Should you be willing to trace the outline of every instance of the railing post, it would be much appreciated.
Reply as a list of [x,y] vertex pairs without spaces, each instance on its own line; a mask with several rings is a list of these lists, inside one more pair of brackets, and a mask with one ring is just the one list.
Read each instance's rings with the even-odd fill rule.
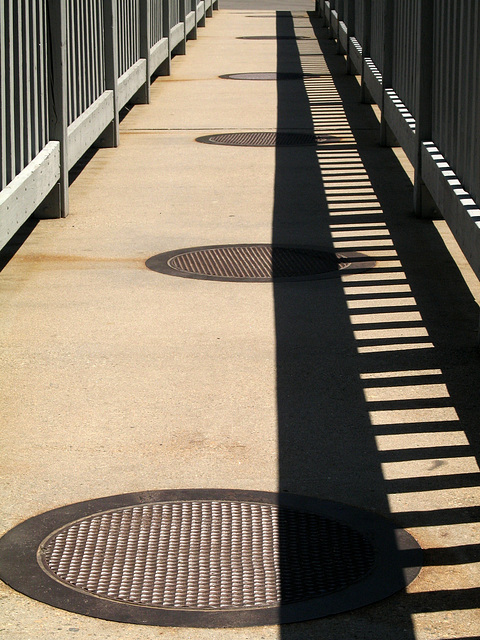
[[338,0],[337,5],[338,30],[337,39],[337,54],[343,55],[343,51],[341,42],[340,33],[340,22],[344,22],[344,0]]
[[414,193],[414,209],[416,214],[425,217],[434,217],[437,213],[435,204],[422,179],[422,163],[421,158],[422,142],[432,140],[432,87],[433,65],[433,36],[434,4],[433,0],[419,0],[417,29],[418,27],[417,42],[416,71],[416,120],[415,137],[416,147]]
[[351,59],[350,50],[353,45],[350,43],[350,38],[354,36],[355,32],[355,0],[347,0],[347,7],[346,5],[347,12],[346,20],[347,32],[347,43],[346,74],[352,74],[353,70],[353,67]]
[[[202,16],[198,21],[198,27],[205,27],[206,25],[206,21],[205,8]],[[196,6],[198,6],[198,4],[197,0],[195,0],[196,2]]]
[[337,12],[339,21],[343,21],[344,19],[344,1],[346,0],[338,0],[337,8]]
[[116,147],[119,143],[119,118],[117,98],[118,70],[118,46],[117,23],[117,0],[104,0],[103,5],[104,31],[104,49],[105,71],[105,81],[106,89],[113,91],[113,118],[110,124],[95,143],[95,146],[104,147]]
[[194,11],[195,15],[195,20],[194,27],[190,33],[189,35],[189,39],[193,40],[197,40],[198,34],[197,32],[198,28],[198,15],[197,0],[191,0],[191,10]]
[[179,19],[182,24],[183,21],[184,29],[184,35],[183,40],[176,46],[175,50],[178,55],[186,55],[186,43],[187,39],[186,28],[186,19],[185,0],[179,0]]
[[35,213],[36,217],[43,219],[64,217],[68,215],[69,204],[68,191],[68,165],[67,142],[68,110],[67,39],[67,8],[64,0],[47,0],[48,57],[49,115],[49,140],[60,142],[60,177],[59,181]]
[[150,104],[150,79],[151,75],[150,60],[151,39],[150,34],[151,6],[151,0],[140,0],[139,5],[139,35],[140,57],[146,60],[146,81],[129,101],[131,104]]
[[337,9],[336,8],[336,0],[330,0],[329,5],[330,10],[329,13],[328,30],[330,39],[334,39],[336,37],[335,36],[332,24],[332,11]]
[[365,82],[365,68],[366,66],[365,59],[370,57],[371,22],[371,0],[364,0],[362,21],[363,27],[362,60],[361,89],[361,102],[370,104],[373,102]]
[[168,46],[168,54],[167,59],[162,62],[155,72],[155,76],[168,76],[171,72],[171,49],[170,26],[170,0],[162,0],[162,37],[167,38]]
[[380,106],[381,110],[380,137],[380,146],[397,146],[398,144],[392,131],[385,119],[385,105],[386,89],[392,88],[393,62],[393,45],[394,21],[394,0],[384,0],[384,21],[383,44],[383,61],[382,84],[382,102]]

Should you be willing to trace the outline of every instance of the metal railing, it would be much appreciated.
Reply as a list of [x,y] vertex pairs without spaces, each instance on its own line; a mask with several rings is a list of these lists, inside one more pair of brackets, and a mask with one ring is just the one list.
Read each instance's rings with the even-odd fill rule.
[[[418,36],[417,28],[418,12],[419,5],[418,0],[404,0],[394,3],[394,14],[393,49],[392,86],[415,118],[417,97],[416,92]],[[373,61],[378,68],[377,60],[371,51]],[[380,5],[379,12],[384,9]]]
[[212,8],[218,8],[217,0],[145,0],[1,0],[0,10],[0,249],[33,212],[39,217],[60,217],[68,214],[68,171],[93,143],[97,146],[117,146],[119,111],[128,102],[148,102],[151,76],[155,73],[169,74],[171,55],[186,53],[186,39],[196,38],[198,26],[205,26],[205,16],[212,16]]
[[150,9],[150,42],[152,47],[164,37],[164,8],[162,0],[151,0]]
[[372,18],[371,31],[370,48],[372,57],[376,62],[377,67],[381,72],[383,69],[383,57],[384,27],[384,21],[383,0],[372,0],[372,5],[371,20]]
[[381,144],[400,144],[415,168],[414,208],[420,215],[431,215],[435,209],[443,215],[475,272],[480,279],[480,122],[477,105],[480,99],[480,76],[477,69],[480,56],[480,3],[469,0],[344,0],[342,18],[339,22],[340,0],[317,0],[317,10],[333,33],[347,59],[347,69],[361,75],[362,99],[375,101],[381,108]]
[[480,93],[479,66],[480,52],[480,8],[477,2],[467,1],[437,0],[434,15],[433,34],[433,59],[438,62],[434,65],[432,80],[432,138],[469,192],[475,197],[476,201],[480,202],[480,124],[479,113]]
[[79,3],[75,0],[68,0],[67,6],[68,44],[67,60],[68,66],[68,125],[73,122],[105,92],[104,61],[104,50],[102,42],[104,26],[101,0],[85,0]]
[[44,0],[9,0],[0,4],[0,24],[6,25],[0,35],[0,142],[1,146],[0,163],[0,189],[2,189],[32,161],[47,144],[48,134],[46,31],[47,27]]
[[121,76],[131,68],[140,58],[139,35],[140,14],[139,7],[139,0],[123,0],[123,2],[118,2],[117,13],[118,60],[119,76]]

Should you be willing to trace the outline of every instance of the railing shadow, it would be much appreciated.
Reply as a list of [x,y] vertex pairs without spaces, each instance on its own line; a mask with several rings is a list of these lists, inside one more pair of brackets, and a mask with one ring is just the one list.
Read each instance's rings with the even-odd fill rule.
[[[344,61],[313,18],[294,17],[287,12],[277,13],[278,72],[318,73],[318,77],[278,82],[278,129],[301,131],[335,137],[335,141],[315,147],[277,147],[276,156],[275,197],[272,243],[317,246],[327,250],[360,251],[378,261],[373,270],[320,281],[274,284],[277,352],[277,385],[280,491],[311,495],[352,504],[389,516],[400,526],[409,529],[425,550],[425,566],[419,578],[404,592],[360,610],[310,622],[282,626],[281,637],[287,639],[327,637],[332,640],[348,637],[416,638],[418,625],[434,626],[453,639],[468,635],[468,625],[461,612],[471,608],[479,594],[473,575],[473,563],[478,562],[478,504],[480,477],[475,457],[479,435],[471,435],[479,406],[475,394],[479,381],[478,360],[473,360],[473,336],[465,333],[449,342],[449,333],[458,332],[458,318],[466,325],[475,311],[472,299],[433,226],[415,219],[404,224],[411,209],[412,187],[392,150],[379,148],[375,141],[378,124],[369,105],[359,105],[355,79],[344,74]],[[319,40],[294,40],[284,36],[306,35],[312,25]],[[465,375],[476,382],[462,397]],[[446,299],[450,308],[443,315]]]
[[24,244],[23,243],[27,240],[38,224],[38,220],[32,217],[30,217],[18,230],[11,238],[7,244],[1,249],[0,256],[0,274]]

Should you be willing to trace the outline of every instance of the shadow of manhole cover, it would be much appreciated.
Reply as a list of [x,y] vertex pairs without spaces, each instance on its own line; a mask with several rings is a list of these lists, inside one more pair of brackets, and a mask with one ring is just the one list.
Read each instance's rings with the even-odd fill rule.
[[336,277],[349,270],[365,270],[374,266],[376,262],[363,254],[355,252],[344,252],[340,253],[308,247],[274,246],[267,244],[238,244],[188,248],[159,254],[146,261],[146,266],[153,271],[169,275],[198,279],[240,282],[258,282],[308,280]]
[[291,622],[316,618],[353,609],[382,599],[401,589],[418,575],[422,552],[413,538],[386,519],[351,506],[296,495],[226,490],[192,489],[129,494],[94,500],[63,507],[32,518],[14,528],[0,540],[0,577],[15,589],[35,599],[66,610],[115,621],[166,626],[229,627]]
[[295,80],[313,78],[318,78],[330,75],[329,73],[322,74],[314,73],[283,72],[247,72],[245,73],[237,73],[220,75],[219,78],[226,79],[252,81],[270,81]]
[[316,146],[325,143],[339,141],[334,137],[317,134],[288,132],[275,132],[241,132],[218,134],[212,134],[196,138],[197,142],[220,145],[231,146],[256,147],[304,146]]

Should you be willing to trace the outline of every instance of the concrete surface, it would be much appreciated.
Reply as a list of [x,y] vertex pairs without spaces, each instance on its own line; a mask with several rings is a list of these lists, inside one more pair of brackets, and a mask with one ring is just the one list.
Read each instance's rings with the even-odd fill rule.
[[[3,532],[36,513],[81,500],[148,489],[215,487],[296,492],[345,502],[385,514],[410,531],[425,549],[425,568],[404,593],[356,611],[302,624],[226,630],[178,629],[130,626],[72,614],[29,599],[1,584],[0,634],[10,640],[168,638],[229,639],[428,640],[480,637],[480,546],[479,401],[480,365],[476,345],[478,282],[466,274],[470,289],[444,243],[448,230],[412,216],[412,186],[401,154],[377,146],[378,124],[371,106],[358,104],[358,80],[344,74],[344,62],[326,33],[306,15],[309,3],[251,3],[229,0],[188,47],[188,55],[174,58],[172,77],[154,80],[151,105],[134,106],[123,120],[120,148],[98,150],[70,186],[71,216],[30,225],[7,251],[0,279],[3,395],[1,436],[3,481],[1,527]],[[240,284],[191,280],[160,275],[145,268],[145,259],[160,252],[189,246],[272,241],[360,251],[378,260],[374,271],[306,283]],[[214,132],[278,129],[332,134],[338,141],[315,148],[244,148],[199,144],[194,138]],[[218,79],[222,73],[298,70],[328,74],[299,82],[248,82]],[[277,35],[319,36],[321,40],[245,40],[238,37]]]

